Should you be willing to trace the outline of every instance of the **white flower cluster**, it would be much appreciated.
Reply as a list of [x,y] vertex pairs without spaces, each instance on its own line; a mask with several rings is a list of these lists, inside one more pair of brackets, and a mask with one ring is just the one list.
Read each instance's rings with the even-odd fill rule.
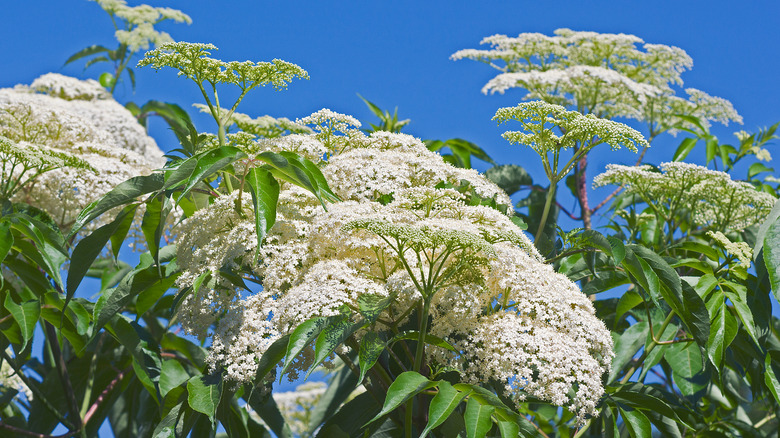
[[[578,287],[546,264],[528,237],[503,213],[491,207],[467,204],[471,197],[458,183],[465,180],[474,193],[510,205],[507,195],[478,173],[454,168],[409,135],[378,132],[368,137],[355,135],[343,115],[322,112],[299,122],[338,127],[327,134],[343,148],[331,149],[331,157],[319,163],[334,192],[345,201],[322,207],[310,192],[282,184],[276,222],[258,249],[249,194],[242,194],[243,213],[236,212],[237,192],[217,198],[208,208],[199,211],[181,225],[177,261],[183,272],[177,286],[195,290],[182,301],[178,314],[187,330],[202,337],[213,326],[209,363],[212,368],[223,367],[228,378],[240,382],[255,377],[257,360],[272,342],[310,318],[334,316],[359,307],[361,297],[393,298],[376,323],[375,330],[388,330],[387,321],[404,321],[423,296],[431,299],[432,333],[450,341],[458,354],[432,346],[426,360],[458,369],[469,382],[495,378],[505,383],[507,395],[519,402],[529,395],[572,408],[582,417],[595,412],[595,405],[603,392],[601,377],[612,359],[610,334]],[[247,296],[219,272],[239,268],[262,281],[262,291]],[[313,358],[311,350],[293,365],[293,370],[305,369]],[[267,146],[283,144],[283,138],[267,140]],[[315,130],[314,139],[329,129]]]
[[732,180],[728,173],[712,170],[694,164],[679,162],[667,162],[660,165],[661,172],[654,171],[651,166],[628,166],[612,164],[607,166],[607,171],[594,178],[594,187],[609,185],[623,185],[628,193],[636,193],[647,203],[659,206],[670,212],[687,208],[695,225],[707,226],[720,230],[740,231],[753,224],[760,222],[770,211],[776,200],[771,194],[757,190],[749,183]]
[[739,260],[741,266],[747,269],[751,266],[753,254],[752,248],[745,242],[733,242],[720,231],[713,232],[708,230],[707,235],[711,238],[720,246]]
[[289,426],[294,436],[301,437],[310,436],[311,422],[311,418],[315,408],[327,389],[325,382],[308,382],[296,387],[295,391],[283,392],[273,392],[273,398],[286,422]]
[[116,30],[115,35],[120,44],[125,44],[132,53],[142,49],[147,50],[151,43],[155,46],[174,41],[168,33],[156,30],[154,26],[165,20],[172,20],[176,22],[191,24],[192,20],[189,16],[178,10],[165,7],[153,7],[145,4],[133,7],[128,6],[124,0],[95,0],[114,20],[114,16],[120,19],[124,27]]
[[657,44],[644,44],[637,36],[624,34],[606,34],[558,29],[553,37],[537,33],[523,33],[515,37],[495,35],[483,39],[481,43],[492,47],[487,50],[465,49],[450,56],[452,60],[471,59],[486,63],[502,72],[483,86],[483,93],[502,93],[511,88],[524,88],[527,92],[523,99],[540,99],[548,102],[576,108],[580,111],[607,118],[622,116],[649,122],[654,131],[661,132],[674,129],[674,124],[683,121],[675,115],[683,114],[700,118],[705,125],[711,120],[726,124],[730,121],[742,122],[730,102],[693,89],[687,89],[688,99],[675,96],[673,85],[682,86],[681,73],[691,68],[693,63],[685,51],[676,47]]
[[[77,158],[85,162],[85,166],[63,167],[44,173],[17,193],[17,198],[48,211],[61,226],[67,226],[81,209],[126,179],[142,174],[147,174],[164,163],[162,153],[152,138],[147,135],[144,129],[124,107],[96,88],[94,83],[54,74],[47,74],[35,81],[31,87],[20,86],[0,90],[0,133],[19,146],[37,150],[47,150]],[[0,161],[6,162],[9,157],[0,156]]]
[[[2,362],[0,365],[0,387],[4,387],[16,390],[20,393],[24,395],[27,401],[30,402],[33,400],[33,393],[29,388],[17,374],[11,365],[6,361],[0,359]],[[6,353],[11,353],[10,346],[6,351]]]

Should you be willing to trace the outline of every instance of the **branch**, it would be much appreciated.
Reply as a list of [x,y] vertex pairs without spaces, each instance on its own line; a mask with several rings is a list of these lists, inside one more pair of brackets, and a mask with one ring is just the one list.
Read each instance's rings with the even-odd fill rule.
[[54,357],[57,362],[56,367],[68,404],[70,416],[73,416],[74,428],[76,432],[80,431],[83,427],[76,398],[70,380],[67,369],[67,364],[60,348],[58,338],[54,326],[46,321],[45,326],[46,334],[49,339],[49,345],[52,351]]
[[100,406],[107,398],[109,394],[114,388],[125,376],[129,372],[130,368],[121,371],[106,387],[99,395],[95,401],[90,407],[84,417],[83,422],[84,424],[88,423],[91,418]]
[[55,436],[51,435],[43,434],[29,431],[6,424],[0,421],[0,429],[5,429],[10,431],[15,434],[15,436],[23,435],[38,438],[67,438],[75,435],[79,433],[78,431],[70,431],[64,434]]

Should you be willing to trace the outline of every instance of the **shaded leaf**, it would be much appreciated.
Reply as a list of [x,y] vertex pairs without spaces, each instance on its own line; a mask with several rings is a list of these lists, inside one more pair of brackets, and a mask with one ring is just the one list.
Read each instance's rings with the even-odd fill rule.
[[[438,392],[431,401],[429,408],[428,419],[428,423],[419,438],[425,437],[429,432],[443,423],[461,402],[470,392],[462,392],[454,389],[452,385],[445,381],[441,381],[438,386]],[[517,438],[517,433],[513,436]]]
[[398,376],[388,389],[385,401],[381,410],[368,424],[372,423],[398,407],[417,394],[427,389],[437,386],[438,382],[432,381],[416,372],[412,371],[407,371]]

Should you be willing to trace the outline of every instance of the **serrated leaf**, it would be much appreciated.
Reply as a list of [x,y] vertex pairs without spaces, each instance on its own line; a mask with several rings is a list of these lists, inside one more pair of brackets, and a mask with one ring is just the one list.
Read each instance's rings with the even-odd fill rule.
[[[449,383],[445,381],[441,381],[438,386],[438,392],[431,401],[429,408],[428,419],[428,423],[419,438],[423,438],[435,428],[442,424],[457,407],[464,398],[470,394],[470,391],[464,392],[458,391]],[[517,437],[517,432],[514,436]]]
[[616,337],[614,346],[615,356],[612,362],[612,367],[608,381],[613,381],[619,374],[623,368],[635,355],[639,348],[643,346],[648,334],[648,323],[643,321],[635,324],[626,329],[622,334],[618,335],[613,332],[613,339]]
[[772,209],[760,227],[756,235],[756,239],[753,252],[753,259],[756,261],[764,245],[764,241],[769,228],[779,220],[780,220],[780,200],[774,202],[775,203]]
[[314,359],[305,377],[307,379],[316,368],[327,358],[353,333],[363,326],[363,322],[352,323],[347,316],[340,318],[330,318],[329,324],[319,334],[315,342],[315,352]]
[[222,380],[220,376],[194,376],[187,381],[188,403],[191,408],[196,411],[207,415],[213,424],[215,424],[215,414],[220,401],[222,390]]
[[4,260],[13,245],[14,241],[13,234],[11,231],[11,224],[8,222],[0,221],[0,264]]
[[319,428],[326,419],[331,418],[338,409],[349,397],[360,382],[353,372],[347,367],[342,367],[342,370],[336,372],[329,380],[327,389],[311,412],[309,419],[309,432],[312,433]]
[[[263,240],[268,230],[272,227],[275,222],[276,216],[276,207],[278,200],[280,188],[279,184],[267,170],[260,168],[251,168],[246,176],[246,181],[249,185],[254,207],[255,217],[255,225],[257,237],[257,247],[260,248]],[[255,263],[259,259],[260,251],[258,250],[255,256]]]
[[407,371],[398,376],[388,389],[385,401],[382,408],[378,414],[370,421],[366,425],[370,424],[392,411],[419,393],[430,388],[437,386],[439,382],[431,381],[426,377],[414,371]]
[[492,426],[492,422],[491,417],[495,409],[493,406],[480,403],[476,398],[470,397],[467,403],[464,418],[468,438],[484,438]]
[[97,229],[79,241],[72,254],[70,266],[68,272],[66,287],[67,295],[67,300],[71,299],[86,273],[112,236],[127,222],[131,222],[138,205],[134,204],[125,207],[112,222]]
[[293,436],[290,428],[280,410],[276,402],[272,396],[263,396],[260,391],[255,391],[250,394],[250,397],[245,397],[247,403],[260,417],[270,428],[278,438],[292,438]]
[[363,316],[368,324],[374,323],[378,318],[382,311],[395,301],[392,296],[387,297],[373,294],[361,294],[358,298],[358,306],[361,316]]
[[366,374],[375,364],[380,356],[385,347],[385,343],[381,339],[377,333],[373,331],[368,331],[363,337],[360,342],[359,359],[360,375],[358,381],[363,382]]
[[735,319],[721,298],[720,305],[715,309],[710,330],[710,335],[707,347],[707,351],[711,362],[717,369],[721,369],[724,359],[726,350],[737,333],[738,327]]
[[624,420],[630,435],[633,438],[652,438],[652,426],[649,420],[641,411],[619,408],[620,413]]
[[280,379],[284,375],[291,365],[296,356],[308,345],[314,341],[328,323],[328,318],[318,317],[303,322],[290,334],[285,355],[285,361],[280,374]]
[[509,165],[500,165],[492,167],[485,172],[485,177],[497,185],[510,195],[514,194],[522,188],[533,184],[532,178],[524,168],[517,165],[511,164]]
[[154,173],[150,175],[135,177],[121,183],[115,187],[105,195],[92,203],[79,213],[67,237],[68,240],[79,231],[82,227],[95,218],[111,209],[128,203],[145,194],[161,189],[165,180],[161,173]]
[[26,301],[20,304],[16,304],[11,298],[10,292],[5,298],[4,306],[10,313],[19,326],[22,338],[22,347],[20,351],[25,349],[29,341],[33,336],[35,328],[41,313],[40,302],[36,300]]
[[520,430],[518,426],[515,422],[509,421],[499,421],[497,422],[499,429],[502,438],[516,438],[520,435]]
[[[443,339],[426,333],[425,339],[425,343],[449,350],[453,352],[458,353],[458,352],[450,343]],[[391,339],[387,344],[392,344],[398,341],[405,340],[418,340],[420,336],[419,335],[419,331],[415,330],[410,330],[398,334]]]
[[615,320],[617,321],[628,311],[632,309],[644,301],[644,300],[640,294],[634,290],[630,290],[625,292],[618,302],[615,313]]
[[159,381],[161,395],[164,397],[174,388],[179,386],[190,379],[190,375],[186,371],[179,361],[174,359],[170,359],[163,361]]
[[778,404],[780,402],[780,351],[773,350],[769,350],[766,355],[764,364],[765,366],[764,381]]
[[763,242],[763,252],[764,260],[772,289],[776,298],[780,301],[780,217],[767,227]]

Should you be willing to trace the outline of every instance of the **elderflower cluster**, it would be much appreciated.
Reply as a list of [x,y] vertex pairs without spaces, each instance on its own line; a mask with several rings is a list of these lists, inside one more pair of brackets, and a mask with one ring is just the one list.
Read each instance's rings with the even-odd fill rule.
[[673,86],[682,86],[681,74],[692,67],[692,61],[685,51],[677,47],[658,44],[645,44],[637,36],[624,34],[608,34],[558,29],[553,37],[537,33],[522,33],[516,37],[494,35],[483,39],[481,43],[491,47],[486,50],[468,49],[458,51],[451,56],[452,60],[471,59],[488,64],[501,72],[483,87],[482,93],[502,93],[511,88],[526,89],[525,100],[535,99],[570,107],[605,118],[626,117],[648,122],[655,134],[665,131],[675,131],[677,123],[688,123],[680,114],[699,118],[705,126],[714,121],[726,124],[730,121],[741,123],[742,119],[728,101],[691,88],[687,89],[688,98],[677,97]]
[[156,49],[146,52],[144,58],[139,61],[138,67],[150,66],[156,70],[166,67],[170,67],[179,71],[179,75],[189,78],[200,84],[207,82],[215,85],[225,83],[237,85],[244,91],[259,86],[269,84],[278,89],[285,88],[295,77],[308,79],[308,73],[298,65],[281,60],[275,59],[271,62],[233,61],[224,61],[210,57],[212,51],[217,50],[216,46],[210,44],[182,42],[170,42],[159,45]]
[[[49,213],[59,225],[65,227],[73,221],[80,210],[128,178],[142,174],[147,174],[164,163],[162,152],[128,110],[95,87],[94,83],[54,74],[47,74],[38,79],[30,86],[0,89],[0,134],[18,150],[23,149],[25,154],[6,151],[0,154],[4,178],[8,174],[22,182],[15,194],[15,200],[31,203]],[[37,169],[25,173],[24,167]],[[63,160],[61,165],[53,162]]]
[[311,436],[311,427],[316,425],[311,425],[311,418],[315,408],[327,389],[325,382],[308,382],[296,387],[294,391],[284,392],[273,392],[273,398],[286,422],[290,426],[293,436],[302,437]]
[[[578,144],[586,150],[602,143],[609,144],[613,150],[625,147],[636,153],[639,147],[650,146],[640,132],[624,124],[596,117],[592,114],[583,115],[575,111],[568,111],[562,106],[541,101],[522,102],[516,106],[498,109],[493,119],[500,123],[512,120],[520,122],[525,132],[521,131],[507,131],[502,136],[511,143],[527,145],[543,157],[549,152],[571,148]],[[555,127],[560,131],[560,135],[556,134]]]
[[[177,262],[182,271],[176,286],[189,290],[178,309],[178,318],[191,334],[213,337],[207,361],[212,369],[224,368],[227,379],[242,383],[255,377],[257,362],[269,345],[311,318],[344,315],[367,299],[390,299],[390,305],[382,311],[372,330],[389,330],[388,321],[405,322],[423,297],[430,301],[431,333],[452,343],[457,353],[433,346],[427,349],[427,361],[459,370],[467,381],[500,380],[507,396],[518,402],[529,396],[572,408],[582,418],[595,412],[595,405],[603,393],[601,378],[612,358],[610,333],[596,316],[592,304],[574,283],[548,265],[527,236],[506,214],[473,199],[492,199],[496,205],[511,206],[508,196],[478,172],[454,168],[428,149],[419,139],[403,134],[378,132],[368,136],[357,134],[349,117],[324,110],[297,122],[315,126],[313,135],[297,134],[261,140],[256,144],[280,150],[290,143],[308,137],[322,145],[339,144],[338,148],[327,147],[326,159],[317,162],[335,194],[344,201],[327,205],[326,211],[309,191],[282,182],[276,221],[258,248],[250,195],[237,191],[214,199],[211,205],[181,223]],[[225,273],[240,269],[262,284],[261,292],[242,291]],[[310,348],[291,365],[293,374],[309,367],[315,356]],[[354,312],[349,320],[356,323],[360,316]]]
[[727,252],[736,257],[739,261],[741,266],[747,269],[751,266],[753,253],[751,247],[745,242],[733,242],[725,235],[719,231],[708,231],[707,234],[712,239]]
[[728,173],[712,170],[694,164],[679,162],[667,162],[660,165],[661,172],[656,171],[650,166],[628,166],[612,164],[607,166],[607,171],[594,178],[594,187],[609,185],[622,185],[627,192],[639,195],[646,203],[656,205],[671,213],[683,209],[688,210],[693,223],[699,226],[707,226],[722,230],[740,231],[762,220],[770,211],[776,200],[773,196],[765,192],[756,190],[753,186],[745,182],[732,180]]
[[154,46],[174,41],[168,33],[157,30],[153,27],[165,20],[172,20],[179,23],[191,24],[192,20],[187,14],[175,9],[164,7],[153,7],[145,4],[133,7],[128,6],[124,0],[94,0],[107,12],[116,23],[118,18],[123,27],[116,30],[115,35],[120,44],[126,45],[131,52],[135,52],[141,49],[145,50],[149,48],[150,44]]
[[[7,361],[0,359],[2,362],[0,365],[0,387],[3,387],[18,391],[18,392],[23,394],[28,402],[33,401],[33,394],[30,389]],[[6,351],[6,353],[11,353],[10,346]]]

